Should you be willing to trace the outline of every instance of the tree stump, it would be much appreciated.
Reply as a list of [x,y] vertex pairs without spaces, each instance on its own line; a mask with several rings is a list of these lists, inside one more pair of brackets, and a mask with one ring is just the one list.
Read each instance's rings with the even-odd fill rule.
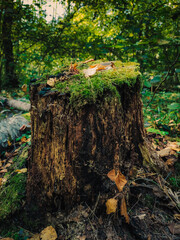
[[[98,194],[103,192],[104,182],[107,181],[107,173],[113,169],[118,169],[127,177],[134,166],[140,167],[144,165],[157,169],[157,165],[153,159],[146,142],[143,123],[142,106],[140,93],[142,84],[137,64],[131,63],[124,64],[120,62],[114,62],[112,70],[98,71],[99,61],[96,66],[97,72],[91,77],[85,77],[81,69],[89,67],[90,63],[80,66],[78,71],[74,65],[69,71],[65,71],[57,76],[53,76],[46,82],[37,82],[32,84],[30,88],[31,102],[32,140],[32,156],[29,162],[27,196],[29,202],[35,202],[42,207],[51,207],[55,206],[62,210],[69,210],[76,204],[82,201],[91,202],[95,202]],[[49,83],[53,89],[49,89]]]

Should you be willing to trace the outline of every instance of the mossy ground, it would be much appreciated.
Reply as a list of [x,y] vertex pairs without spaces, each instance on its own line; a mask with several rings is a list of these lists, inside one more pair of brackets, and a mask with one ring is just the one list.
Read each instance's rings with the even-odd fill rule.
[[9,172],[4,175],[5,183],[1,186],[0,191],[0,222],[4,220],[6,218],[10,216],[20,209],[22,206],[23,200],[25,197],[26,188],[26,184],[27,172],[20,172],[20,169],[24,168],[25,170],[26,165],[26,161],[28,156],[28,152],[29,146],[25,147],[20,150],[19,149],[19,154],[13,159],[13,163],[11,167],[9,167],[8,171]]

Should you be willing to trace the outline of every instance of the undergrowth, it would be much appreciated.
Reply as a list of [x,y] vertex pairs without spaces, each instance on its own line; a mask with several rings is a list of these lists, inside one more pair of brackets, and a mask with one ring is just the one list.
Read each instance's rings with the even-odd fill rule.
[[143,90],[142,94],[143,104],[144,104],[143,111],[144,116],[145,126],[146,127],[148,132],[151,132],[165,136],[169,136],[175,140],[180,141],[180,93],[164,92],[157,92],[152,100],[153,93],[152,93],[148,90]]

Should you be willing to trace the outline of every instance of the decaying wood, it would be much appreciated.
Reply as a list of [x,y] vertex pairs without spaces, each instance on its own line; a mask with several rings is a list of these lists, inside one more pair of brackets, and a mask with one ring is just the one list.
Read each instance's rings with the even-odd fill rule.
[[19,135],[20,137],[21,133],[20,129],[23,125],[28,126],[29,126],[29,124],[27,120],[23,117],[19,115],[15,115],[15,116],[5,119],[1,120],[0,123],[0,150],[7,147],[8,145],[8,140],[15,140]]
[[12,107],[19,110],[25,111],[29,111],[30,109],[30,103],[28,102],[23,101],[14,99],[9,99],[4,97],[0,97],[0,100],[4,102],[4,104],[9,105],[7,106]]
[[145,139],[145,133],[143,125],[142,104],[140,94],[140,83],[138,80],[134,87],[129,87],[125,84],[118,88],[121,96],[121,102],[115,97],[105,95],[97,104],[87,105],[77,112],[73,108],[69,102],[69,96],[57,94],[49,95],[42,97],[38,94],[45,85],[35,85],[31,86],[31,102],[32,106],[31,111],[32,133],[32,157],[29,163],[27,197],[29,202],[35,201],[41,206],[53,206],[67,210],[72,207],[74,203],[79,203],[80,201],[95,202],[99,193],[103,194],[106,187],[105,182],[109,181],[106,174],[113,169],[119,169],[127,178],[134,164],[138,167],[145,166],[159,171],[158,160],[153,161],[154,157],[148,152],[149,146]]

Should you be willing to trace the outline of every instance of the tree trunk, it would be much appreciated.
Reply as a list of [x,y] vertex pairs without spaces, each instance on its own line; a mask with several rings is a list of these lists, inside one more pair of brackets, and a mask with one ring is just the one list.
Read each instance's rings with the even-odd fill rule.
[[15,66],[13,49],[12,36],[12,27],[13,21],[14,5],[13,0],[3,0],[3,11],[4,9],[2,28],[2,43],[3,53],[5,60],[5,68],[4,66],[5,72],[5,81],[4,85],[10,87],[17,87],[18,85],[18,81],[17,77],[15,73]]
[[42,97],[38,94],[46,85],[40,84],[34,84],[31,88],[31,102],[32,106],[31,110],[32,130],[32,157],[29,163],[27,195],[29,202],[35,201],[42,206],[51,207],[55,206],[61,209],[69,210],[75,204],[85,201],[92,204],[96,199],[99,193],[103,195],[107,189],[105,191],[107,181],[111,181],[107,178],[107,173],[113,169],[120,170],[127,178],[134,166],[141,168],[146,165],[152,169],[158,169],[157,165],[153,160],[145,140],[145,133],[143,125],[142,105],[140,93],[141,82],[138,76],[136,82],[133,87],[125,83],[116,87],[121,97],[120,99],[108,93],[104,93],[102,97],[95,103],[86,105],[77,111],[75,110],[70,102],[70,96],[67,94],[59,94],[58,92]]

